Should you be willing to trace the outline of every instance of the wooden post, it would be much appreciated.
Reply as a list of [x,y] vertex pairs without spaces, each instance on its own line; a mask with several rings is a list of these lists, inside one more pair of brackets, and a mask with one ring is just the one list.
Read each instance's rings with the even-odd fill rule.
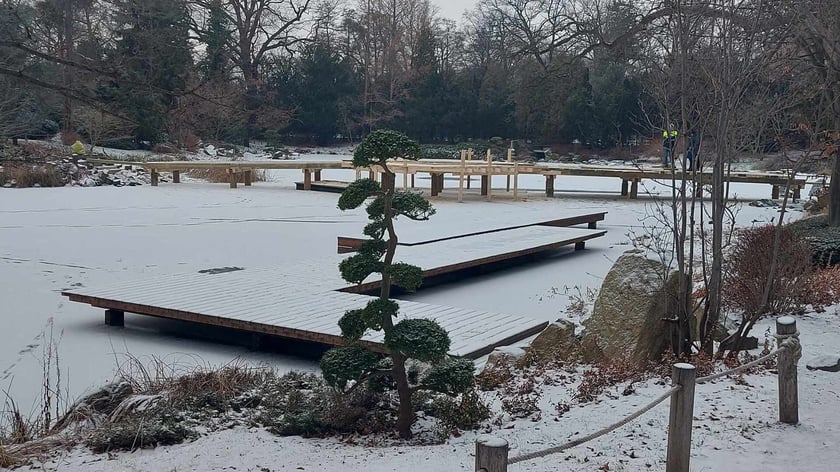
[[486,198],[488,202],[492,200],[492,177],[493,175],[491,150],[488,148],[486,153],[487,163],[486,171],[487,175],[487,189]]
[[249,169],[244,171],[243,170],[243,175],[244,185],[247,187],[252,185],[253,177],[254,170]]
[[621,196],[626,196],[628,195],[628,191],[629,181],[625,179],[622,179],[621,190]]
[[772,186],[771,194],[771,198],[774,199],[779,199],[780,197],[780,190],[779,186],[775,185]]
[[631,185],[629,198],[633,199],[637,199],[638,197],[638,190],[640,179],[635,178],[637,179],[633,179]]
[[159,175],[156,169],[151,169],[151,186],[156,187],[159,185]]
[[672,386],[681,386],[681,389],[671,396],[666,465],[666,472],[689,472],[694,401],[696,370],[693,365],[685,363],[676,363],[672,369]]
[[[784,349],[779,352],[778,359],[779,408],[779,417],[781,422],[794,425],[799,423],[798,404],[798,398],[797,353],[793,352],[789,349]],[[784,316],[776,319],[776,333],[780,336],[785,336],[796,335],[797,331],[795,318]]]
[[315,169],[314,172],[314,181],[319,182],[322,180],[322,176],[321,174],[322,170],[320,169]]
[[466,151],[461,149],[460,154],[461,169],[459,175],[458,200],[459,204],[463,202],[464,175],[465,170],[466,158]]
[[481,175],[480,180],[481,184],[480,191],[480,193],[483,196],[489,195],[487,190],[488,186],[488,181],[489,175]]
[[556,176],[548,174],[550,175],[545,175],[546,182],[545,187],[545,193],[546,197],[554,197],[554,185],[555,177]]
[[111,326],[115,326],[120,327],[124,326],[124,312],[122,311],[111,309],[107,309],[105,312],[105,324]]
[[514,163],[514,176],[513,189],[513,193],[514,199],[518,199],[518,180],[519,172],[518,167],[519,163]]
[[[467,153],[467,161],[472,161],[473,154],[473,150],[468,148]],[[466,188],[469,189],[471,188],[471,175],[467,174],[467,183]]]
[[415,187],[415,173],[412,173],[410,179],[411,177],[411,183],[410,185],[413,190]]
[[180,183],[180,170],[174,170],[172,171],[173,183]]
[[369,169],[368,174],[368,179],[376,181],[376,175],[373,169]]
[[575,251],[577,251],[585,249],[585,241],[579,241],[575,243],[574,247]]
[[792,188],[793,194],[793,198],[794,202],[800,199],[801,197],[801,186],[795,184]]
[[230,188],[235,189],[237,188],[238,178],[238,174],[236,170],[232,169],[228,169]]
[[480,436],[476,441],[475,468],[475,472],[508,472],[508,463],[509,446],[507,441],[503,439],[489,436]]
[[304,169],[304,185],[303,189],[306,190],[311,190],[312,177],[310,169]]
[[[510,192],[511,182],[511,177],[508,173],[506,180],[506,192]],[[513,148],[509,148],[507,151],[507,161],[508,163],[512,162],[512,160]]]
[[355,179],[356,181],[361,180],[361,170],[360,168],[356,168],[355,171]]
[[408,190],[408,164],[404,164],[403,175],[403,183],[402,181],[403,186],[403,190],[406,191]]

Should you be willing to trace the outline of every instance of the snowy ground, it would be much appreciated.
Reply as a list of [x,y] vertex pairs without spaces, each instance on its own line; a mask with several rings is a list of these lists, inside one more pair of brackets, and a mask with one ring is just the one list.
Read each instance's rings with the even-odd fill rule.
[[[237,358],[282,369],[316,369],[314,360],[202,341],[186,336],[183,325],[128,314],[126,330],[103,326],[101,310],[65,301],[58,292],[69,287],[226,266],[264,267],[280,264],[306,264],[307,259],[335,250],[336,235],[359,235],[365,220],[363,212],[341,212],[335,208],[337,195],[294,191],[291,183],[301,177],[297,171],[271,171],[268,182],[232,191],[227,185],[192,182],[157,187],[25,189],[3,191],[0,202],[0,298],[4,303],[0,341],[0,384],[25,409],[35,403],[40,387],[43,340],[38,338],[50,319],[54,320],[63,380],[72,398],[111,378],[116,365],[126,353],[139,357],[160,356],[173,362],[221,364]],[[650,210],[651,200],[628,201],[618,197],[618,180],[561,176],[556,185],[562,196],[552,199],[541,198],[542,178],[522,177],[520,189],[532,189],[524,202],[502,197],[489,204],[475,195],[458,205],[450,194],[435,201],[438,212],[427,225],[474,230],[528,213],[537,218],[607,210],[607,236],[587,243],[587,251],[564,253],[521,267],[419,292],[409,297],[415,301],[529,315],[546,321],[563,317],[567,299],[558,293],[566,287],[596,288],[614,260],[630,246],[628,234],[641,231],[640,222]],[[749,387],[723,381],[698,388],[693,470],[797,470],[807,456],[810,471],[835,470],[840,454],[834,446],[840,439],[835,415],[840,402],[835,386],[838,374],[806,371],[801,364],[802,425],[792,429],[775,423],[775,376],[748,376]],[[374,448],[339,444],[334,441],[275,437],[262,431],[234,429],[184,445],[115,456],[93,456],[77,450],[44,468],[64,471],[167,470],[307,470],[342,471],[366,469],[370,472],[417,469],[433,471],[471,470],[473,433],[438,446]],[[548,471],[562,465],[569,470],[595,470],[609,462],[609,470],[662,470],[668,407],[660,407],[633,425],[560,456],[519,464],[511,470]],[[513,454],[543,448],[605,425],[660,393],[665,387],[649,383],[633,395],[573,409],[559,420],[547,413],[539,422],[519,421],[498,432],[516,448]],[[799,320],[806,357],[840,352],[840,341],[828,334],[840,321],[837,310]],[[771,221],[777,209],[742,206],[738,219],[740,226]],[[732,185],[739,195],[749,199],[768,198],[770,185]],[[545,411],[553,411],[552,405],[569,394],[559,387],[544,394]],[[325,171],[324,179],[351,179],[352,171]],[[783,442],[798,455],[787,457],[778,445]],[[666,189],[647,183],[648,190],[660,194]],[[495,180],[495,188],[504,187],[504,176]],[[417,179],[418,186],[428,186],[428,179]],[[305,159],[323,159],[327,156],[307,155]],[[562,193],[577,188],[587,192]]]

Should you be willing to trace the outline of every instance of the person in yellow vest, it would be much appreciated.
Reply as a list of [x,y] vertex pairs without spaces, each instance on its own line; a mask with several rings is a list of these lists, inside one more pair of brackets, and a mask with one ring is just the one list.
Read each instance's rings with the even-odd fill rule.
[[662,134],[663,136],[663,167],[674,166],[673,157],[674,151],[679,134],[673,124],[669,124],[667,129],[663,130]]

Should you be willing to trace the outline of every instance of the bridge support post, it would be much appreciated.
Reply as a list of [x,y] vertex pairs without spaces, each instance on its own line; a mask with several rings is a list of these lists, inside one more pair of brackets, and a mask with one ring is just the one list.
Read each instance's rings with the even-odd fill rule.
[[637,199],[638,197],[638,190],[640,179],[633,179],[631,185],[629,198],[633,199]]
[[172,171],[173,183],[180,183],[180,170],[174,170]]
[[311,190],[312,179],[311,170],[309,169],[304,169],[304,190]]
[[119,310],[107,309],[105,312],[105,324],[110,326],[123,327],[124,325],[124,312]]
[[546,197],[554,197],[554,192],[555,190],[554,186],[556,175],[546,175],[545,178],[546,178],[545,191]]

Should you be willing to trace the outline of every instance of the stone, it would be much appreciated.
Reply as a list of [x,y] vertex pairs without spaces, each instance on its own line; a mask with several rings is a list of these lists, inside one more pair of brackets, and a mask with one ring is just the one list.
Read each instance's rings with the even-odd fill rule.
[[[671,333],[671,325],[666,319],[673,318],[678,311],[679,295],[679,275],[660,262],[649,259],[637,250],[631,250],[620,256],[606,276],[594,305],[592,316],[583,323],[585,329],[582,344],[582,354],[585,362],[596,362],[612,359],[628,360],[639,363],[660,359],[668,347]],[[690,291],[690,280],[686,278],[686,285]]]
[[506,346],[494,349],[488,357],[486,362],[485,369],[503,367],[513,367],[527,354],[524,348],[512,346]]
[[807,370],[817,370],[829,372],[840,372],[840,356],[820,356],[811,360],[806,365]]
[[528,348],[529,357],[534,360],[552,360],[567,361],[575,359],[580,355],[580,342],[575,336],[575,324],[566,320],[559,320],[548,325],[530,344]]

